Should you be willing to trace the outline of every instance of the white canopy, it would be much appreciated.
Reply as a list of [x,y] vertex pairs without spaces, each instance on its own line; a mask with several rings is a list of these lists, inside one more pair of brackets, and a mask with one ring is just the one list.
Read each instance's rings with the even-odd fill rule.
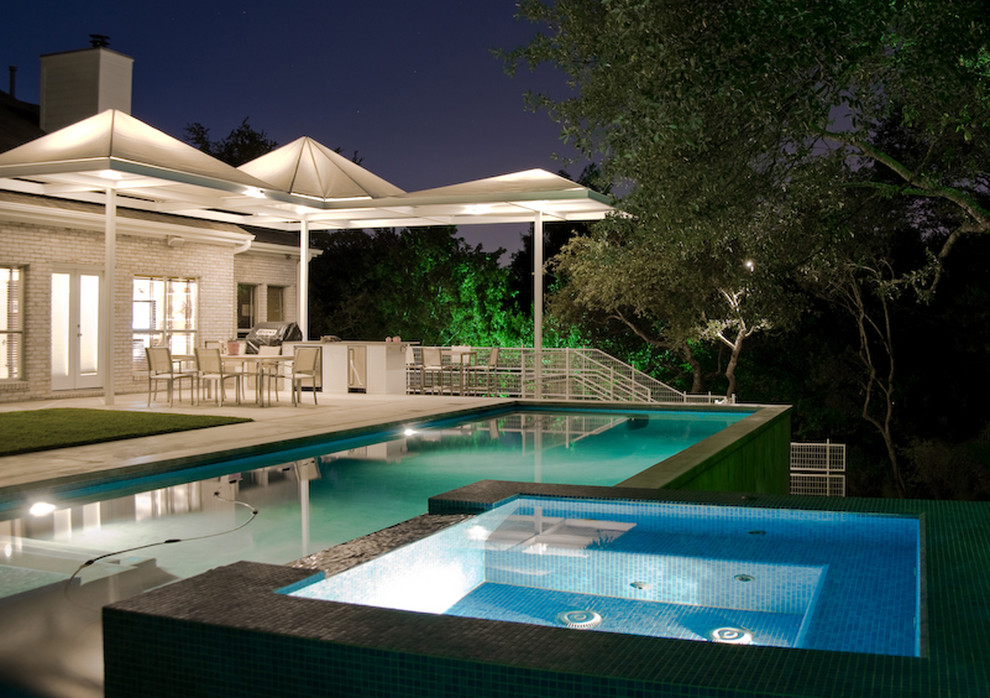
[[[301,232],[300,321],[305,333],[308,289],[308,230],[500,223],[535,224],[535,347],[542,347],[542,227],[544,221],[597,220],[613,210],[604,196],[555,174],[536,169],[407,193],[308,137],[301,138],[238,168],[232,167],[120,111],[109,110],[0,154],[0,189],[106,204],[106,288],[114,288],[116,205],[125,207]],[[102,299],[104,366],[113,365],[110,353],[113,303],[107,293]],[[104,377],[107,404],[113,403],[113,375],[109,370]]]
[[308,137],[303,137],[238,167],[241,171],[265,181],[272,187],[282,192],[318,200],[347,200],[377,198],[403,194],[402,190],[324,145]]
[[160,131],[121,111],[111,109],[0,154],[0,178],[14,178],[21,181],[4,181],[4,187],[33,193],[80,198],[87,192],[102,192],[110,185],[119,193],[165,201],[181,201],[203,198],[205,191],[239,194],[254,193],[268,184],[216,159],[207,154]]

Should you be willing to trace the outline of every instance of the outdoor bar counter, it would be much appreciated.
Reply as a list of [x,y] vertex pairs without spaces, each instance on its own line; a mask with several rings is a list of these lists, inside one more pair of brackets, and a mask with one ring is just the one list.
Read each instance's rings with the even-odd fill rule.
[[351,392],[363,392],[369,394],[404,394],[406,390],[406,351],[411,342],[397,342],[342,340],[330,342],[307,342],[291,343],[291,346],[313,345],[322,348],[322,392],[332,394],[345,394]]

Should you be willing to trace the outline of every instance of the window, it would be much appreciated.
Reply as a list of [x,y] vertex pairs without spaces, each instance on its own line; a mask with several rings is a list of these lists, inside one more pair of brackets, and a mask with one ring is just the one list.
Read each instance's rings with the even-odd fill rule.
[[273,322],[282,322],[285,320],[284,307],[284,287],[276,286],[267,286],[267,320]]
[[23,380],[22,360],[23,352],[23,269],[18,267],[0,267],[0,380]]
[[239,284],[237,286],[237,327],[239,332],[247,333],[256,323],[256,286],[248,284]]
[[168,346],[175,354],[192,354],[197,344],[198,309],[198,282],[192,279],[170,278],[135,277],[133,283],[132,307],[133,361],[135,369],[140,370],[145,368],[144,348],[151,346]]

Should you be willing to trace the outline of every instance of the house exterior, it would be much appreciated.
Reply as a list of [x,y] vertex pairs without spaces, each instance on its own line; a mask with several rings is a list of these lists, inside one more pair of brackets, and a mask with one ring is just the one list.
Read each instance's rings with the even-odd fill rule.
[[[113,297],[112,384],[116,393],[146,390],[145,346],[167,344],[176,353],[188,353],[208,340],[228,340],[246,332],[254,323],[266,320],[298,321],[299,242],[297,233],[250,229],[235,224],[127,208],[122,201],[116,215],[116,249]],[[99,288],[105,275],[105,214],[103,204],[0,189],[0,402],[102,394],[106,369],[100,365]],[[73,120],[105,108],[108,94],[115,109],[130,105],[130,58],[101,47],[43,57],[42,104],[38,110],[0,91],[0,141],[6,150],[44,134],[35,117],[60,126],[66,122],[65,109]],[[75,87],[75,94],[64,97],[66,88]]]

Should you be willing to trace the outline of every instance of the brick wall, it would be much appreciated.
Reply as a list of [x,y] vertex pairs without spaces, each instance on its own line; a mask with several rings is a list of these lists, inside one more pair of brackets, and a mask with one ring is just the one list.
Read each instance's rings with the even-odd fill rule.
[[[164,276],[192,278],[199,280],[199,336],[201,342],[208,339],[226,339],[236,333],[234,309],[236,288],[233,248],[230,244],[208,244],[189,241],[180,246],[169,247],[164,238],[141,237],[119,234],[117,244],[117,268],[115,290],[114,367],[117,392],[131,392],[145,390],[144,376],[134,376],[131,361],[131,310],[132,280],[135,275]],[[25,350],[24,381],[0,382],[0,402],[89,394],[102,394],[102,390],[88,391],[51,391],[51,275],[53,271],[77,267],[102,269],[104,261],[103,233],[0,220],[0,264],[25,267]],[[282,259],[283,265],[295,270],[295,262]]]
[[256,321],[264,321],[268,320],[267,293],[268,286],[284,287],[284,320],[298,322],[298,299],[297,292],[298,270],[298,257],[290,254],[262,253],[251,251],[234,256],[234,274],[236,283],[256,286]]

